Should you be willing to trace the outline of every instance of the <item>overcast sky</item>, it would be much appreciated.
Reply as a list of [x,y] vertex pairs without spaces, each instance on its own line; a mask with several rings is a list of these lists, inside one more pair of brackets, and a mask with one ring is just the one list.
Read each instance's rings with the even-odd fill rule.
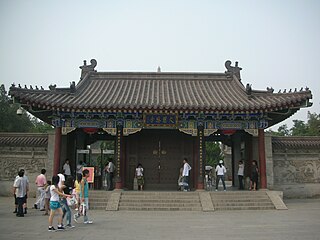
[[7,91],[12,83],[43,86],[47,89],[50,84],[55,84],[59,87],[68,87],[71,81],[78,82],[80,75],[79,66],[83,64],[83,60],[97,59],[97,71],[155,71],[159,65],[163,72],[225,72],[224,64],[226,60],[237,61],[243,69],[241,73],[243,84],[250,83],[253,89],[264,90],[268,87],[273,87],[276,93],[280,89],[308,87],[313,91],[312,108],[303,109],[284,122],[290,127],[294,119],[307,121],[307,111],[320,113],[320,76],[318,72],[320,68],[320,0],[258,1],[225,1],[201,0],[186,1],[162,0],[156,1],[148,0],[86,1],[0,0],[0,63],[1,75],[0,82],[5,84]]

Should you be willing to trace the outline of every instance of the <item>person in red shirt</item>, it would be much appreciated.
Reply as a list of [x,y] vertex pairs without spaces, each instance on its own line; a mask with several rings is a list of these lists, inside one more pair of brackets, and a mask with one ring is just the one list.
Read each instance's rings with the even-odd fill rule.
[[35,210],[36,209],[40,208],[40,211],[44,211],[45,209],[45,186],[47,182],[46,177],[45,175],[46,171],[45,169],[42,169],[40,175],[38,175],[35,182],[38,188],[37,195],[37,199],[34,205]]

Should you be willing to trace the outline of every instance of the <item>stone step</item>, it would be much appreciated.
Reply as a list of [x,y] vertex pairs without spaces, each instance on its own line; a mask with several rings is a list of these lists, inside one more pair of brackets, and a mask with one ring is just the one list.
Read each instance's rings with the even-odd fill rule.
[[90,206],[90,210],[106,210],[106,206]]
[[90,200],[94,200],[92,199],[99,200],[107,200],[110,198],[108,197],[100,197],[92,196],[94,197],[89,196]]
[[222,203],[226,202],[235,203],[242,203],[246,202],[247,203],[262,202],[270,202],[270,199],[258,199],[260,200],[254,199],[226,199],[228,200],[221,199],[217,200],[219,199],[214,199],[214,202],[217,203]]
[[144,206],[138,207],[139,206],[134,207],[128,206],[121,206],[120,205],[119,210],[126,211],[202,211],[202,208],[200,207],[142,207]]
[[260,198],[252,197],[231,197],[233,198],[228,197],[222,198],[224,197],[212,197],[212,199],[219,201],[235,201],[233,200],[238,201],[261,201],[266,200],[271,201],[269,200],[271,199],[266,196],[262,197],[258,197]]
[[195,199],[136,199],[124,198],[120,198],[121,202],[140,202],[144,203],[146,202],[163,203],[163,202],[170,203],[190,203],[199,202],[199,198]]
[[124,202],[120,202],[120,207],[125,206],[130,206],[134,207],[138,206],[145,207],[199,207],[200,205],[200,203],[192,203],[194,204],[188,203],[134,203]]
[[[267,210],[276,209],[273,202],[266,191],[259,191],[255,192],[251,191],[229,191],[225,192],[221,191],[215,192],[206,192],[207,198],[202,197],[200,202],[200,195],[202,196],[204,192],[168,192],[162,191],[158,192],[146,191],[109,191],[90,191],[90,207],[91,209],[115,211],[117,210],[132,211],[205,211],[202,206],[208,206],[205,204],[207,200],[211,205],[212,210]],[[115,199],[115,194],[118,196]]]
[[119,210],[149,211],[202,211],[201,202],[200,204],[199,194],[195,192],[151,192],[145,191],[143,192],[122,192],[119,205]]
[[106,207],[107,206],[107,202],[93,202],[95,203],[89,202],[89,206],[91,209],[91,206],[99,207],[103,206]]
[[265,196],[266,194],[266,192],[258,192],[260,191],[254,192],[249,192],[251,191],[245,192],[216,192],[215,191],[210,193],[218,196]]
[[245,202],[241,203],[235,202],[226,202],[222,203],[223,202],[219,203],[214,203],[214,207],[216,208],[228,206],[270,206],[274,207],[274,205],[270,202],[255,202],[251,203]]
[[199,198],[199,196],[191,197],[172,197],[168,196],[160,197],[151,196],[143,197],[144,196],[139,197],[121,196],[121,200],[143,200],[152,201],[163,200],[163,201],[168,199],[173,200],[178,200],[187,201],[198,200]]
[[218,211],[225,210],[275,210],[275,207],[273,206],[225,206],[227,207],[222,207],[216,208],[214,209]]
[[211,197],[214,205],[215,210],[266,210],[275,209],[274,205],[270,199],[265,191],[255,192],[245,191],[247,192],[217,192],[211,193]]
[[122,195],[125,196],[154,196],[161,197],[165,196],[176,197],[183,197],[198,196],[198,193],[190,192],[178,192],[174,193],[170,192],[162,192],[158,193],[154,192],[132,192],[134,193],[127,192],[123,192]]
[[108,201],[109,197],[93,197],[89,196],[90,201],[96,200],[97,201]]

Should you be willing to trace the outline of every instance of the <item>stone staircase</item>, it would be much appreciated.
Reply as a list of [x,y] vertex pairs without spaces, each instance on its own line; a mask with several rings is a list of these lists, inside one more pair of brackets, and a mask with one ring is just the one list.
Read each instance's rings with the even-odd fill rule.
[[128,211],[203,211],[208,212],[216,210],[276,210],[287,209],[282,200],[282,192],[272,191],[232,191],[222,192],[199,191],[191,192],[145,191],[120,191],[90,191],[89,195],[90,199],[90,209],[100,210],[115,211],[121,210]]
[[268,195],[266,191],[228,191],[226,192],[211,192],[211,197],[213,204],[215,210],[272,210],[276,210],[275,206],[273,202]]
[[161,192],[163,191],[155,192],[138,192],[130,191],[126,192],[124,191],[121,195],[119,205],[119,210],[123,210],[148,211],[202,211],[202,208],[198,192]]
[[90,209],[95,210],[105,210],[112,193],[111,191],[97,190],[93,191],[90,191],[89,194],[89,205]]

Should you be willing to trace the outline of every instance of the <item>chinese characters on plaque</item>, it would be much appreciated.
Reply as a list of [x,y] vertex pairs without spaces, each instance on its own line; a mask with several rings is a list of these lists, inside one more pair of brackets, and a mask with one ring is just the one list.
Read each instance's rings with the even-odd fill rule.
[[144,117],[144,123],[146,127],[156,127],[154,128],[161,127],[176,127],[177,123],[177,115],[173,114],[145,114]]

